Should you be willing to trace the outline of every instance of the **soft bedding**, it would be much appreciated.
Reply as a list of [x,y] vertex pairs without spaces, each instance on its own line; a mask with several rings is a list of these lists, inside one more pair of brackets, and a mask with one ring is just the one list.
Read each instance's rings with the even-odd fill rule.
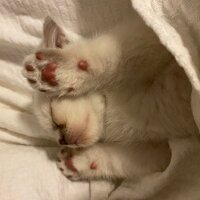
[[[99,1],[95,0],[33,0],[0,0],[0,23],[1,27],[0,36],[0,130],[0,200],[45,200],[59,200],[67,199],[71,200],[106,199],[108,194],[113,188],[112,184],[105,182],[71,182],[61,175],[55,164],[57,148],[54,135],[43,132],[35,120],[31,108],[31,100],[32,90],[21,74],[21,65],[23,57],[36,49],[41,40],[43,19],[49,14],[60,26],[64,25],[71,34],[75,33],[87,37],[98,31],[102,31],[123,19],[136,16],[135,10],[141,15],[147,24],[151,26],[162,42],[174,55],[181,67],[183,67],[190,80],[193,87],[192,102],[191,100],[195,121],[200,127],[200,115],[199,108],[200,94],[199,68],[200,16],[199,12],[200,4],[199,0],[131,0],[103,0]],[[135,189],[133,193],[133,199],[164,200],[200,200],[200,194],[199,190],[200,182],[200,143],[195,137],[169,141],[171,152],[171,160],[168,167],[162,172],[150,175],[135,183]],[[118,191],[119,199],[123,199],[124,194]]]

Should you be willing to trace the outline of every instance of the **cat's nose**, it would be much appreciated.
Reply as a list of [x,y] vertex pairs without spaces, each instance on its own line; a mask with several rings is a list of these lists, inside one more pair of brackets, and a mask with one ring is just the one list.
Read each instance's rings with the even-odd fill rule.
[[58,142],[59,142],[60,145],[68,145],[68,143],[63,135],[61,135],[61,136]]
[[56,74],[57,64],[52,62],[53,63],[48,63],[41,71],[41,77],[42,81],[46,82],[50,85],[52,86],[56,86],[58,84],[56,80]]
[[60,145],[72,145],[79,146],[80,145],[82,140],[81,141],[81,137],[75,136],[72,137],[71,135],[70,137],[66,135],[64,137],[63,133],[60,137],[59,141],[58,141]]

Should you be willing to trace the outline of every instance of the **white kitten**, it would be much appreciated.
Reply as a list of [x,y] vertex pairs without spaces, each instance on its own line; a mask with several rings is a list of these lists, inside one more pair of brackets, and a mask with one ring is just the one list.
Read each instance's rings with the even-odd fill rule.
[[[28,56],[25,60],[24,76],[30,81],[32,86],[38,90],[47,92],[43,94],[39,93],[35,99],[36,116],[45,130],[50,131],[52,126],[52,119],[57,126],[61,137],[60,142],[71,147],[88,147],[81,149],[62,149],[58,165],[66,176],[73,180],[101,178],[125,178],[134,179],[146,174],[162,170],[168,165],[169,157],[164,156],[166,149],[160,150],[161,146],[144,142],[151,141],[160,142],[176,137],[182,137],[194,134],[198,132],[192,115],[190,103],[191,86],[183,70],[179,67],[171,54],[165,49],[151,29],[146,26],[140,18],[136,18],[127,22],[123,22],[112,29],[93,38],[87,39],[74,36],[71,40],[67,35],[67,31],[57,26],[52,20],[48,19],[44,27],[44,43],[47,48],[41,49],[34,55]],[[143,158],[139,157],[141,150],[144,154]],[[104,143],[97,143],[100,139]],[[123,192],[123,183],[120,188]],[[128,194],[131,195],[131,188]]]

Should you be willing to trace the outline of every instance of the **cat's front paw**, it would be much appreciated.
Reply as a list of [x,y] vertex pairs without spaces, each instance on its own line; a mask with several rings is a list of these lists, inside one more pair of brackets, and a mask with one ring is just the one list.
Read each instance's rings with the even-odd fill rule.
[[93,156],[93,155],[84,150],[76,149],[62,148],[58,156],[57,166],[66,177],[71,180],[74,181],[87,179],[94,178],[97,172],[98,168],[97,161]]
[[43,92],[47,92],[45,91],[52,92],[58,90],[58,82],[56,74],[58,69],[60,65],[60,61],[62,57],[60,53],[60,50],[54,49],[44,49],[26,57],[24,63],[24,67],[23,74],[27,79],[31,85],[32,86],[37,89]]
[[92,88],[92,85],[95,85],[95,75],[92,65],[96,66],[95,65],[90,58],[90,56],[86,56],[82,51],[79,51],[78,46],[73,48],[63,49],[43,49],[39,51],[34,54],[27,57],[24,62],[24,68],[23,73],[31,85],[35,88],[43,92],[54,92],[59,93],[60,96],[65,95],[79,95],[87,92],[89,88]]

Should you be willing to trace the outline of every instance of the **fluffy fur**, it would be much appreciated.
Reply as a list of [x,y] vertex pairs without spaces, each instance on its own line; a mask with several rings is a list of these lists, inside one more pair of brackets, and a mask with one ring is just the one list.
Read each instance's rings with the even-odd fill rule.
[[[35,67],[35,72],[24,71],[25,77],[33,79],[37,82],[32,86],[37,90],[46,89],[48,94],[36,93],[34,100],[34,105],[36,116],[44,129],[53,134],[62,135],[69,143],[69,147],[78,147],[78,148],[61,151],[58,165],[66,176],[73,180],[103,178],[127,178],[132,179],[154,171],[161,171],[167,166],[169,159],[159,154],[158,149],[159,144],[151,144],[151,141],[161,143],[175,137],[183,137],[197,133],[198,131],[192,116],[190,102],[191,86],[184,72],[177,64],[173,57],[160,42],[151,29],[147,27],[140,18],[124,22],[103,33],[91,38],[80,38],[76,36],[70,40],[65,29],[57,26],[52,20],[48,19],[44,27],[44,43],[47,48],[39,49],[45,56],[45,60],[39,61],[32,54],[25,59],[25,64],[30,63]],[[56,79],[59,84],[54,88],[41,81],[40,69],[51,61],[55,61],[58,65],[56,72]],[[86,60],[90,66],[86,72],[77,68],[77,62],[82,59]],[[62,49],[55,48],[57,39],[62,42]],[[138,157],[140,149],[147,154],[143,159]],[[56,131],[51,128],[57,126]],[[66,166],[66,159],[69,164]],[[73,87],[73,91],[68,90]],[[143,147],[141,141],[145,143]],[[160,165],[153,164],[160,163]]]

